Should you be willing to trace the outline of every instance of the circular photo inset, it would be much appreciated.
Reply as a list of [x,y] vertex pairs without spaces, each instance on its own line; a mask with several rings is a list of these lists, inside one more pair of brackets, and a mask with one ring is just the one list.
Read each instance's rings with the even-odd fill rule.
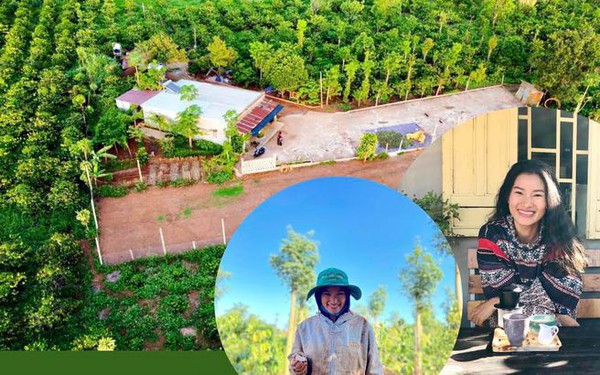
[[[328,374],[332,373],[375,374],[439,373],[454,345],[461,317],[461,306],[456,297],[457,274],[454,259],[445,238],[429,215],[407,197],[383,185],[362,179],[339,177],[317,179],[295,185],[276,194],[252,212],[234,234],[221,261],[215,299],[216,320],[223,347],[237,372],[241,374]],[[430,210],[436,202],[420,202]]]

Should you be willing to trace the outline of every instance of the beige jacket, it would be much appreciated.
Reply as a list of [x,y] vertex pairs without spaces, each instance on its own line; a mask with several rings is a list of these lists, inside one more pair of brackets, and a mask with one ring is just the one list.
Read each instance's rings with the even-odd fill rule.
[[297,352],[307,356],[309,364],[308,370],[301,373],[296,373],[289,367],[290,373],[294,375],[337,375],[341,374],[364,375],[380,375],[384,373],[380,360],[374,333],[372,328],[366,319],[349,311],[333,322],[320,313],[305,320],[298,326],[292,351],[288,359]]

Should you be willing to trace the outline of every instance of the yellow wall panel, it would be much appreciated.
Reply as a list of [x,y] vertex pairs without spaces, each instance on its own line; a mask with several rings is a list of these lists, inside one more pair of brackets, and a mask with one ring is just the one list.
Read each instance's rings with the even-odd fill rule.
[[589,130],[589,147],[588,186],[588,202],[587,209],[588,215],[587,219],[586,237],[589,239],[600,239],[600,124],[590,119]]
[[444,198],[459,205],[461,214],[461,221],[456,221],[453,226],[457,233],[465,235],[477,235],[478,230],[495,204],[496,194],[509,168],[517,159],[517,108],[489,113],[465,122],[445,133],[442,139],[442,173]]
[[480,228],[485,222],[486,224],[488,217],[493,213],[493,207],[477,207],[467,208],[461,207],[459,210],[459,216],[460,220],[454,220],[453,225],[454,232],[460,235],[473,237],[477,236]]

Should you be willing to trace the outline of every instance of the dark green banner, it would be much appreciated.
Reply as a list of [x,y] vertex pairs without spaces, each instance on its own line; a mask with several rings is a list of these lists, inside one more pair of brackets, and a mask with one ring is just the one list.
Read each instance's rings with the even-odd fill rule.
[[235,371],[222,351],[203,351],[199,352],[0,352],[1,374],[49,374],[54,373],[63,375],[74,374],[101,374],[105,375],[126,374],[162,374],[166,375],[179,374],[201,374],[236,375]]

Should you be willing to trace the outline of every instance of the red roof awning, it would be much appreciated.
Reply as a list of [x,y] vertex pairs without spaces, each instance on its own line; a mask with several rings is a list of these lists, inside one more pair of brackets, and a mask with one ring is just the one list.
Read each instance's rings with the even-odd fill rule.
[[159,93],[161,91],[141,90],[131,90],[127,92],[116,98],[116,100],[121,101],[132,104],[139,105],[143,104],[145,102]]
[[245,134],[251,131],[258,125],[266,118],[268,117],[271,112],[277,108],[277,104],[272,102],[268,100],[263,99],[259,104],[254,107],[251,111],[238,121],[237,126],[238,130],[242,133]]

